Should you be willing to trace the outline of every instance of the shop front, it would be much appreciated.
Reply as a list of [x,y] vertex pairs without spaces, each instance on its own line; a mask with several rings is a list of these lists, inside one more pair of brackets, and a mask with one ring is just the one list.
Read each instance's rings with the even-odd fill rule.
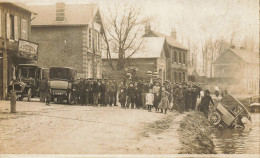
[[23,40],[19,40],[18,42],[7,40],[9,41],[0,40],[1,45],[0,50],[0,89],[1,87],[0,95],[0,99],[8,99],[8,85],[14,80],[16,80],[16,69],[19,64],[22,64],[37,63],[37,56],[38,44],[29,41]]

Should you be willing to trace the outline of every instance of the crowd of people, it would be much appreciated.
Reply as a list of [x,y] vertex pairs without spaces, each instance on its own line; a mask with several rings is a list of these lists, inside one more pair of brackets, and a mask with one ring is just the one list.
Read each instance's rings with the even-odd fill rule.
[[[197,85],[185,82],[181,83],[176,83],[174,84],[164,80],[163,84],[160,79],[154,80],[152,82],[148,82],[141,80],[134,82],[129,82],[123,81],[118,85],[115,80],[109,80],[101,79],[103,80],[91,79],[80,79],[75,86],[74,100],[76,101],[76,104],[84,105],[105,106],[119,106],[116,104],[120,104],[121,108],[141,109],[147,109],[150,113],[154,107],[155,112],[167,114],[167,110],[176,110],[182,113],[189,110],[189,109],[193,110],[197,109],[204,112],[207,117],[210,101],[214,104],[208,90],[202,93],[202,89]],[[197,99],[202,97],[201,102],[197,108]],[[204,94],[204,97],[200,96]]]

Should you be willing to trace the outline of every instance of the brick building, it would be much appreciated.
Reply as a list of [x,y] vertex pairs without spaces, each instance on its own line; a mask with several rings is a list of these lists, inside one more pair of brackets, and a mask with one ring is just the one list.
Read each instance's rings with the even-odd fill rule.
[[219,56],[213,64],[214,71],[214,77],[218,82],[219,86],[222,88],[227,88],[229,92],[236,93],[244,93],[259,94],[259,53],[248,50],[247,51],[244,47],[238,48],[232,47],[234,48],[227,49]]
[[38,14],[32,22],[32,39],[40,44],[38,56],[38,62],[39,66],[44,67],[56,66],[71,67],[77,68],[78,72],[78,77],[86,78],[89,77],[100,78],[102,77],[101,66],[102,62],[101,57],[101,47],[103,28],[102,20],[100,14],[98,5],[94,4],[66,5],[65,3],[56,3],[56,5],[40,6],[32,6],[32,9]]
[[[166,80],[166,60],[168,57],[168,51],[165,39],[166,38],[158,37],[145,38],[144,37],[140,39],[142,42],[142,46],[140,50],[133,54],[130,58],[126,59],[125,66],[125,71],[123,71],[123,75],[121,71],[117,75],[117,72],[112,70],[108,62],[107,56],[104,52],[102,57],[103,63],[103,76],[106,78],[110,79],[114,79],[118,81],[121,80],[126,79],[130,76],[127,76],[127,72],[131,72],[131,70],[135,70],[135,76],[139,79],[143,79],[147,80],[151,77],[147,75],[148,70],[149,71],[158,73],[158,77],[162,79],[162,81]],[[116,67],[116,65],[118,61],[118,54],[116,53],[111,53],[111,58],[113,66]],[[126,57],[130,54],[126,53]]]
[[36,60],[37,55],[37,51],[38,45],[34,43],[29,41],[31,32],[31,17],[32,11],[26,6],[20,3],[0,2],[0,99],[7,99],[7,88],[10,83],[15,77],[15,70],[18,64],[23,64],[30,63]]
[[166,78],[173,83],[178,83],[189,80],[188,79],[188,54],[189,50],[184,46],[176,40],[176,32],[174,29],[171,33],[171,36],[170,36],[151,30],[151,26],[149,25],[148,24],[145,28],[145,35],[144,33],[143,37],[162,37],[166,39],[167,47],[169,54],[169,58],[167,58],[167,67]]

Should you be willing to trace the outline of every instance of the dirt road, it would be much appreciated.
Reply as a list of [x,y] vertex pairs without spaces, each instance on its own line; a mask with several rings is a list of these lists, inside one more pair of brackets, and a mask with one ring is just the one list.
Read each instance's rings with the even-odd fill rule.
[[172,112],[165,115],[160,113],[149,112],[139,109],[122,109],[119,107],[103,107],[81,106],[73,106],[54,104],[51,106],[46,106],[42,103],[36,102],[17,102],[17,114],[8,114],[8,102],[0,101],[0,154],[8,153],[15,154],[25,153],[23,154],[38,154],[42,153],[47,154],[87,154],[91,153],[95,154],[136,153],[157,154],[161,153],[168,154],[178,153],[180,146],[177,129],[180,121],[186,114],[177,114],[177,112]]

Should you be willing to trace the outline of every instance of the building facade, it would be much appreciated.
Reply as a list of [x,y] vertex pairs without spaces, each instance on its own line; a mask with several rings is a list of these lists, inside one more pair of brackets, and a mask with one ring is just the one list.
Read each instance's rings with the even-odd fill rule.
[[260,55],[256,52],[251,51],[244,49],[246,48],[240,47],[242,48],[234,48],[226,49],[216,60],[213,64],[214,72],[214,78],[219,81],[218,82],[221,88],[227,88],[227,90],[233,93],[243,93],[254,94],[258,95],[259,93],[259,59],[258,55]]
[[176,32],[174,29],[171,33],[171,36],[166,35],[152,30],[150,25],[146,25],[148,26],[145,26],[145,35],[144,33],[143,37],[162,37],[166,39],[167,47],[169,54],[169,58],[167,58],[167,63],[166,78],[173,83],[179,83],[188,81],[188,70],[187,72],[188,66],[188,49],[176,40]]
[[[142,80],[149,80],[152,76],[147,74],[148,70],[149,71],[153,73],[157,75],[155,76],[159,78],[163,81],[162,82],[166,80],[166,76],[167,66],[166,60],[168,57],[168,51],[165,39],[161,37],[157,38],[158,37],[144,38],[145,37],[141,38],[142,42],[142,48],[131,56],[130,58],[126,59],[125,60],[125,70],[119,72],[112,70],[110,66],[109,65],[109,61],[104,53],[102,57],[103,61],[103,76],[104,78],[117,80],[119,82],[125,79],[127,80],[131,77],[136,77],[137,80],[141,79]],[[116,53],[111,53],[111,62],[115,68],[118,62],[118,54]],[[134,76],[128,76],[126,75],[130,73],[134,74],[132,75]],[[132,53],[126,53],[126,57],[130,54]]]
[[32,22],[32,39],[40,44],[38,56],[38,62],[39,66],[48,68],[52,66],[73,67],[77,69],[79,78],[101,78],[102,76],[101,44],[102,40],[103,26],[102,20],[100,14],[98,5],[94,4],[68,5],[64,3],[56,3],[56,5],[42,6],[32,6],[32,9],[38,14]]
[[32,11],[22,4],[18,3],[13,4],[13,3],[4,2],[0,2],[0,99],[7,99],[8,93],[7,88],[11,81],[15,79],[15,71],[18,64],[23,64],[30,63],[37,60],[37,51],[38,45],[30,41],[31,27],[31,19]]

